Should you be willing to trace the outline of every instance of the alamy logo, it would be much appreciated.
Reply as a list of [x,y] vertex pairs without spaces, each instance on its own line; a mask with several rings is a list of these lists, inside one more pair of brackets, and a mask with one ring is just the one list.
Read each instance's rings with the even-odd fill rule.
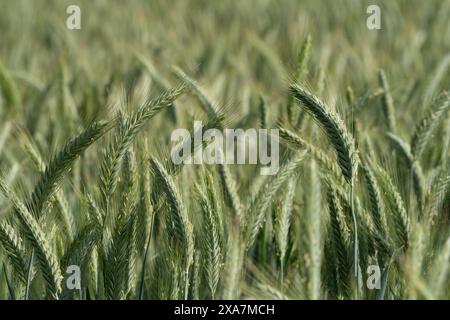
[[368,266],[367,271],[368,276],[366,284],[367,284],[367,288],[371,290],[376,289],[380,290],[381,286],[381,274],[380,269],[378,265],[372,265]]
[[377,30],[381,29],[381,10],[379,6],[377,5],[369,5],[367,8],[366,13],[371,15],[367,18],[366,24],[368,29],[372,30],[376,29]]
[[69,30],[80,29],[81,29],[81,10],[79,6],[75,5],[69,5],[66,9],[66,13],[69,15],[66,20],[66,26]]
[[177,129],[172,132],[171,141],[176,143],[172,149],[171,153],[171,157],[174,164],[258,164],[264,165],[260,169],[260,175],[274,175],[278,172],[279,166],[279,136],[278,129],[258,129],[225,129],[222,131],[218,129],[208,129],[203,134],[203,125],[201,121],[194,121],[193,138],[190,131],[186,129]]
[[68,276],[66,280],[66,285],[67,289],[72,290],[76,290],[74,289],[80,290],[81,288],[81,271],[79,266],[75,265],[71,265],[67,268],[66,272]]

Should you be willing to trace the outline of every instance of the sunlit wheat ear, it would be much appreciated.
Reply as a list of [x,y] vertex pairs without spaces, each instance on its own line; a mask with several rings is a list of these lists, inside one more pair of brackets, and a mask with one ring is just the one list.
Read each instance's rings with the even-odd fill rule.
[[450,92],[443,92],[437,100],[433,102],[431,108],[417,125],[411,140],[411,153],[415,159],[420,160],[424,150],[431,137],[433,132],[443,119],[450,107]]
[[356,175],[358,164],[358,158],[353,138],[338,114],[325,105],[320,99],[295,83],[290,86],[290,92],[297,100],[301,107],[305,108],[308,113],[315,119],[326,134],[330,142],[333,146],[336,152],[338,158],[338,162],[344,177],[349,184],[351,184],[353,179]]
[[150,160],[150,168],[157,183],[168,204],[169,213],[167,216],[167,225],[169,236],[175,238],[175,243],[183,253],[184,257],[184,268],[187,278],[185,290],[185,296],[187,299],[188,290],[189,270],[193,262],[194,252],[194,238],[193,227],[191,223],[178,190],[172,178],[158,160],[152,157]]
[[62,276],[58,260],[46,239],[43,231],[36,220],[12,190],[4,183],[3,179],[0,178],[0,192],[11,202],[20,221],[26,238],[30,243],[35,251],[39,266],[46,283],[46,292],[49,298],[57,298],[61,290],[61,282]]
[[396,124],[395,111],[394,104],[389,85],[385,72],[383,70],[379,70],[378,75],[380,87],[383,89],[382,104],[384,115],[387,121],[388,130],[395,132],[396,130]]
[[35,187],[28,203],[28,208],[35,218],[39,218],[42,214],[42,211],[46,202],[53,195],[59,184],[64,174],[67,173],[73,163],[81,154],[89,146],[105,134],[109,127],[109,123],[105,122],[98,122],[91,125],[78,136],[67,143],[60,152],[58,152],[48,165],[38,181]]

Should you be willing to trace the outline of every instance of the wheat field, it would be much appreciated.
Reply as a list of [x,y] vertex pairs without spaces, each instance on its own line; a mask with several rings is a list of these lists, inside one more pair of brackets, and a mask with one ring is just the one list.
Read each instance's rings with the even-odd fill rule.
[[[450,1],[371,1],[208,0],[56,1],[0,1],[0,299],[450,299],[450,71]],[[171,133],[180,127],[192,131],[193,121],[201,121],[204,128],[278,129],[280,164],[276,175],[260,175],[261,164],[173,164]],[[381,9],[381,30],[370,30],[366,25],[368,5],[377,4]],[[74,4],[81,8],[81,29],[66,28],[67,7]]]

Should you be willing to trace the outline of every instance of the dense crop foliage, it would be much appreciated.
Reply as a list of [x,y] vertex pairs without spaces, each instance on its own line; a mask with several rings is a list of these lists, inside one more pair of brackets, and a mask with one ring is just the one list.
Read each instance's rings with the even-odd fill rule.
[[[229,299],[252,298],[293,299],[450,299],[450,79],[450,1],[375,1],[381,8],[382,30],[367,29],[366,1],[294,1],[282,0],[164,1],[1,1],[0,23],[0,299]],[[276,175],[260,175],[260,165],[194,164],[175,165],[171,159],[173,129],[192,129],[194,120],[202,121],[204,128],[278,128],[280,139],[280,166]],[[81,30],[66,29],[66,6],[77,3],[81,9]],[[80,289],[72,288],[74,265],[80,269]],[[374,269],[379,268],[379,281],[373,289]]]

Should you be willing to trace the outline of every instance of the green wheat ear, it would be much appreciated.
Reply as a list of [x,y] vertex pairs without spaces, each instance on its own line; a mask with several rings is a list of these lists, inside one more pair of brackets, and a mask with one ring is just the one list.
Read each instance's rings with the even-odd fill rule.
[[64,174],[67,173],[73,163],[81,154],[81,153],[93,143],[105,134],[110,127],[108,122],[101,121],[92,124],[79,135],[75,138],[69,141],[63,148],[51,161],[38,181],[32,193],[28,204],[28,208],[35,218],[40,218],[46,201],[51,197],[57,188]]
[[246,248],[250,249],[253,244],[264,221],[266,214],[271,202],[283,184],[293,175],[294,175],[305,157],[306,151],[300,151],[282,165],[278,173],[266,180],[255,199],[251,203],[247,213],[244,227],[246,242]]
[[21,107],[21,98],[19,92],[13,79],[4,65],[0,62],[0,90],[4,98],[6,105],[8,109],[12,108],[17,110],[17,108]]
[[389,175],[384,169],[379,166],[375,166],[375,173],[376,177],[379,182],[385,200],[387,205],[391,210],[392,214],[390,218],[393,223],[392,228],[397,242],[398,248],[407,248],[410,240],[410,219],[408,215],[402,198],[397,188],[392,181],[391,177]]
[[352,216],[354,237],[353,244],[354,262],[353,271],[357,284],[357,288],[361,288],[361,282],[359,272],[359,253],[358,232],[356,216],[354,209],[353,199],[354,195],[354,181],[356,177],[359,161],[354,140],[339,115],[332,110],[323,102],[317,97],[296,84],[290,86],[291,94],[296,98],[300,105],[304,107],[309,114],[315,119],[326,134],[330,142],[333,146],[337,155],[340,168],[345,179],[350,187],[349,197],[351,216]]
[[214,299],[219,282],[223,261],[222,263],[223,253],[223,231],[222,212],[217,193],[214,184],[213,178],[211,174],[207,173],[205,178],[206,189],[204,192],[200,186],[196,187],[198,195],[200,207],[203,215],[203,227],[202,231],[204,236],[202,240],[204,249],[205,256],[203,258],[205,262],[206,276],[208,285],[212,299]]
[[[308,64],[310,56],[311,47],[312,39],[311,35],[308,34],[304,41],[301,49],[298,56],[297,67],[294,77],[294,81],[299,82],[304,81],[308,73]],[[295,102],[292,98],[292,96],[289,96],[288,103],[288,114],[291,125],[297,126],[299,122],[299,110],[295,106]]]
[[102,199],[101,206],[107,215],[109,199],[116,188],[120,168],[126,153],[138,134],[143,128],[147,122],[165,108],[171,106],[176,99],[183,93],[186,85],[182,84],[165,91],[155,98],[150,98],[146,101],[121,125],[111,141],[105,149],[100,171],[100,187]]
[[[185,294],[186,299],[188,295],[189,277],[189,271],[194,259],[194,238],[193,227],[179,192],[172,178],[164,167],[157,159],[152,157],[150,160],[150,169],[157,184],[161,189],[161,193],[167,201],[169,212],[166,218],[169,237],[175,240],[175,244],[183,254],[184,262],[184,267],[186,279]],[[171,250],[175,250],[178,248],[171,248]]]
[[425,200],[426,187],[425,186],[425,179],[422,168],[411,152],[410,147],[407,143],[397,136],[389,132],[388,131],[387,136],[390,141],[399,152],[406,162],[408,164],[409,170],[412,174],[413,179],[414,191],[416,195],[420,211],[421,209],[422,211]]
[[12,204],[23,228],[25,237],[30,243],[36,253],[36,257],[43,276],[46,282],[46,292],[49,297],[57,299],[61,289],[61,282],[62,276],[60,266],[58,260],[50,246],[41,227],[40,226],[37,221],[15,194],[5,183],[1,177],[0,180],[0,191]]
[[20,236],[12,226],[6,220],[0,221],[0,242],[4,248],[5,252],[9,259],[14,271],[17,275],[19,280],[24,284],[26,283],[26,275],[27,265],[25,259],[26,254],[25,247],[23,241]]
[[422,120],[418,123],[413,135],[411,139],[411,152],[415,159],[420,160],[426,145],[431,137],[433,131],[437,127],[444,117],[446,112],[450,109],[450,92],[443,92],[440,96],[433,104],[430,110],[425,115]]
[[382,103],[384,115],[387,121],[388,129],[389,130],[395,133],[396,129],[396,125],[395,110],[394,104],[389,85],[385,72],[383,70],[379,70],[378,74],[380,87],[383,89]]
[[338,114],[333,111],[322,101],[317,97],[295,83],[290,86],[290,92],[299,103],[319,124],[326,134],[334,148],[338,157],[338,162],[344,177],[349,184],[351,184],[357,172],[358,164],[358,158],[353,137],[351,135]]

